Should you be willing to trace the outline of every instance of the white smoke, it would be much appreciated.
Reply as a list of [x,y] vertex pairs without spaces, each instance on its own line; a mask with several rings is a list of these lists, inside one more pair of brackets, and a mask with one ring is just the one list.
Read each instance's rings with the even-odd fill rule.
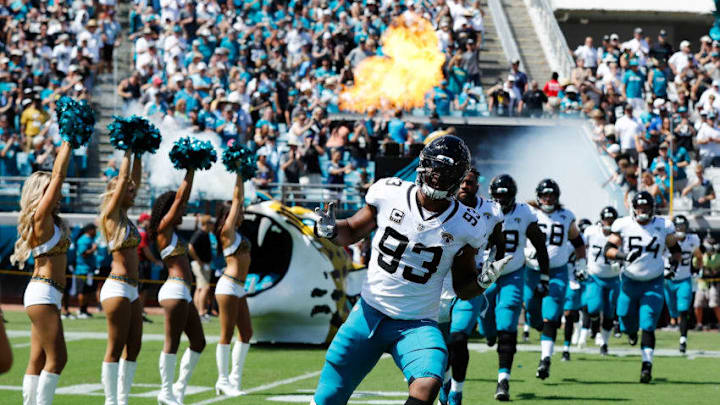
[[516,180],[518,187],[518,201],[535,200],[535,187],[543,178],[552,178],[559,184],[561,192],[560,202],[578,218],[587,218],[594,222],[598,217],[600,210],[607,205],[615,206],[620,212],[626,211],[617,202],[617,191],[612,189],[612,185],[603,186],[608,179],[601,168],[597,153],[580,128],[569,125],[564,126],[516,128],[505,131],[500,130],[472,151],[482,175],[486,180],[480,194],[487,195],[487,186],[491,178],[502,173],[508,173]]
[[[155,154],[146,154],[143,161],[143,169],[150,174],[148,180],[156,196],[165,191],[176,190],[185,176],[185,170],[179,170],[175,169],[169,157],[169,152],[177,139],[187,136],[192,136],[201,140],[207,140],[211,142],[216,151],[218,159],[209,170],[196,171],[190,200],[228,200],[232,198],[233,187],[235,183],[235,174],[228,172],[222,162],[222,156],[221,139],[216,133],[209,131],[198,133],[189,129],[180,129],[173,125],[163,124],[158,118],[159,113],[152,117],[145,116],[142,112],[142,108],[136,104],[128,108],[126,115],[134,114],[146,117],[158,127],[162,136],[161,145]],[[245,181],[245,192],[246,196],[254,195],[255,191],[251,181]]]

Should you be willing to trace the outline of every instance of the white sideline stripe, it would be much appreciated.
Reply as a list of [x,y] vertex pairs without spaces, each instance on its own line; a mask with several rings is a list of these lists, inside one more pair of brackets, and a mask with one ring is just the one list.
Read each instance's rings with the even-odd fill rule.
[[[31,342],[26,342],[28,343],[16,344],[12,344],[12,348],[22,348],[29,347],[31,346]],[[82,340],[84,339],[78,338],[72,338],[66,337],[65,339],[66,343],[71,341],[75,341]]]
[[[289,384],[306,379],[315,377],[320,375],[322,371],[315,371],[294,377],[265,384],[252,388],[243,391],[247,394],[249,394],[266,390],[274,388],[278,386]],[[205,405],[221,401],[232,398],[223,395],[217,397],[194,403],[193,405]]]
[[[71,331],[65,331],[64,334],[66,340],[78,340],[82,339],[93,340],[107,340],[107,332],[93,332]],[[29,330],[9,330],[6,331],[9,338],[29,338],[31,335]],[[162,342],[165,338],[163,334],[143,334],[143,341],[158,341]],[[219,336],[215,335],[206,335],[205,338],[207,343],[217,343],[219,340]],[[187,338],[184,334],[181,339],[187,342]],[[28,347],[19,345],[14,347]]]
[[[688,359],[701,358],[720,358],[720,351],[710,350],[687,350],[687,354],[682,354],[676,349],[656,349],[653,355],[663,357],[687,357]],[[621,357],[632,356],[639,356],[641,353],[639,348],[613,348],[610,345],[609,355]],[[496,351],[496,346],[490,347],[483,343],[470,343],[467,347],[471,350],[482,353]],[[571,346],[570,351],[572,353],[592,354],[599,355],[599,347],[592,347],[588,346],[582,349],[580,349],[575,346]],[[517,350],[523,352],[540,352],[540,345],[521,344],[517,346]],[[561,348],[561,346],[556,346],[556,348]]]

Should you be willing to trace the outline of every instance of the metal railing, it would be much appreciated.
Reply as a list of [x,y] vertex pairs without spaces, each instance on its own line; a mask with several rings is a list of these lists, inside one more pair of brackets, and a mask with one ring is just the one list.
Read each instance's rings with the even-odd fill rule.
[[493,19],[494,24],[504,52],[509,62],[515,60],[520,60],[520,68],[522,71],[526,71],[524,62],[520,56],[520,51],[514,36],[511,31],[509,22],[500,0],[488,0],[488,8]]
[[345,185],[327,184],[276,183],[269,183],[267,188],[256,187],[259,191],[267,193],[274,199],[279,201],[284,205],[316,206],[324,202],[335,201],[341,209],[353,209],[363,204],[363,199],[364,195],[358,188]]
[[576,66],[565,37],[560,28],[551,6],[548,0],[523,0],[526,6],[541,45],[547,60],[552,70],[558,72],[560,76],[569,78],[572,70]]

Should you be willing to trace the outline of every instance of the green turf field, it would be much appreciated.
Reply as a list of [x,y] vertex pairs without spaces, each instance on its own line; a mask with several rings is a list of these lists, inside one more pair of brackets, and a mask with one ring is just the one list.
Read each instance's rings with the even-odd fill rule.
[[[666,355],[656,356],[653,384],[644,386],[638,383],[640,367],[639,349],[633,348],[630,355],[602,357],[595,354],[596,347],[591,343],[592,354],[574,352],[571,363],[561,362],[558,352],[554,357],[550,378],[543,383],[533,376],[539,355],[534,346],[522,346],[516,357],[511,384],[512,401],[539,404],[594,404],[615,403],[638,404],[719,404],[720,396],[720,335],[716,332],[690,333],[688,358],[676,356],[677,333],[658,332],[658,349],[665,349]],[[308,404],[324,360],[324,348],[267,346],[252,346],[246,363],[243,388],[250,392],[242,398],[225,399],[216,397],[212,388],[216,380],[215,345],[218,328],[217,320],[213,320],[204,326],[209,343],[192,378],[185,404]],[[60,405],[103,404],[100,369],[105,346],[105,319],[97,315],[94,319],[64,321],[68,342],[69,362],[62,375],[54,403]],[[156,404],[154,397],[160,382],[157,368],[158,354],[162,345],[162,318],[153,316],[154,324],[146,325],[144,341],[130,404]],[[350,404],[403,404],[406,397],[406,387],[401,374],[389,357],[385,356],[359,388]],[[22,378],[28,355],[28,321],[24,312],[6,312],[15,359],[12,371],[0,377],[0,404],[20,404]],[[471,361],[464,393],[464,405],[491,403],[496,383],[497,354],[480,341],[474,341],[471,350]],[[630,349],[623,338],[612,340],[610,351]],[[537,345],[538,335],[533,333],[531,344]],[[182,343],[181,350],[188,344]]]

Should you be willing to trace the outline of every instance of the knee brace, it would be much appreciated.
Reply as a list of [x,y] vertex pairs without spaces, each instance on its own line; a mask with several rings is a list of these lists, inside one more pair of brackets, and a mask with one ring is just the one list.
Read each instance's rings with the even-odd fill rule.
[[654,349],[655,347],[655,334],[656,333],[643,330],[642,332],[641,343],[641,348],[649,348]]
[[450,353],[449,362],[452,368],[452,375],[454,380],[461,382],[465,380],[466,373],[469,360],[469,352],[467,346],[468,337],[462,332],[451,333],[448,349]]
[[551,340],[555,341],[557,333],[557,330],[558,326],[556,322],[551,321],[547,321],[543,323],[542,335],[549,337]]
[[424,401],[413,397],[409,397],[405,403],[405,405],[432,405],[434,401]]
[[504,369],[511,370],[517,344],[517,332],[498,331],[498,347],[497,349],[500,369]]

